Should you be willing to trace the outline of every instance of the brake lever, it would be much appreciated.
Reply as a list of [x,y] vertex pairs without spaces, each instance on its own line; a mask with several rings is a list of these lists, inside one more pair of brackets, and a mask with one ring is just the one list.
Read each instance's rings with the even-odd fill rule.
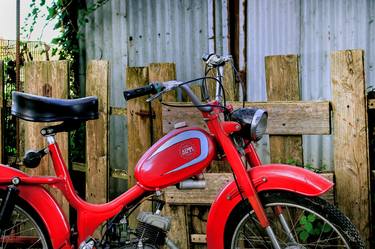
[[158,98],[167,91],[164,90],[158,93],[153,95],[146,100],[146,102],[150,102],[157,98]]
[[181,85],[182,82],[176,81],[168,81],[163,83],[164,89],[161,91],[153,95],[146,100],[146,102],[150,102],[157,98],[158,98],[163,94],[169,91],[173,90],[177,88]]

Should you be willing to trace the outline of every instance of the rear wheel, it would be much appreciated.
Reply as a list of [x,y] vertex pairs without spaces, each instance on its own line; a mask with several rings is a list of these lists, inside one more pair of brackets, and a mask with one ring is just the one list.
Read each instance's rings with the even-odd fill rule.
[[[316,197],[307,197],[285,192],[270,192],[259,194],[271,226],[282,249],[329,248],[365,248],[357,230],[347,217],[346,217],[332,205],[321,199]],[[270,239],[267,234],[259,225],[254,213],[251,209],[247,200],[239,204],[233,211],[226,226],[225,235],[225,248],[273,248]],[[289,233],[282,224],[284,220],[291,231]],[[279,216],[280,210],[283,218]]]
[[[35,211],[25,202],[19,199],[18,199],[15,206],[14,210],[12,214],[10,223],[4,231],[0,231],[0,249],[13,248],[11,249],[38,248],[44,248],[42,249],[52,248],[50,245],[45,227],[41,220]],[[0,197],[0,203],[3,201]],[[3,192],[0,192],[1,197]]]

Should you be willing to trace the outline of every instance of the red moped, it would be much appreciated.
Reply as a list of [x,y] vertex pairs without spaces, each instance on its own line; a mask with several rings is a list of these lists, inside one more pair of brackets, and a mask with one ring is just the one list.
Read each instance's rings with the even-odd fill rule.
[[[211,54],[204,57],[207,68],[217,68],[217,78],[205,77],[216,81],[216,99],[208,102],[207,89],[202,83],[203,101],[195,95],[188,85],[192,82],[176,82],[153,83],[141,88],[124,91],[125,100],[151,94],[150,101],[169,91],[180,88],[187,94],[193,105],[200,110],[209,130],[193,127],[179,127],[169,133],[154,144],[141,158],[135,168],[136,185],[112,201],[104,204],[90,204],[80,198],[75,191],[65,163],[55,139],[56,133],[72,131],[85,121],[98,118],[98,102],[96,96],[72,100],[55,99],[18,92],[13,92],[12,114],[19,118],[33,122],[62,122],[42,129],[40,134],[46,138],[49,147],[27,153],[24,160],[25,167],[37,167],[42,157],[47,154],[51,156],[56,176],[30,176],[12,167],[0,164],[0,248],[77,248],[86,249],[97,248],[150,249],[164,247],[177,248],[176,244],[167,237],[172,219],[163,215],[162,189],[174,185],[181,189],[196,189],[205,187],[204,171],[214,159],[227,160],[233,172],[234,179],[217,196],[210,209],[207,224],[207,246],[211,249],[236,248],[274,248],[278,249],[317,248],[365,248],[354,225],[332,205],[318,197],[332,188],[333,183],[317,174],[299,167],[279,164],[262,165],[253,145],[265,134],[268,113],[262,109],[242,108],[235,110],[225,102],[225,93],[221,83],[223,75],[223,64],[231,62],[231,57]],[[59,189],[77,212],[76,226],[71,226],[60,207],[44,186],[51,186]],[[155,212],[140,212],[137,218],[140,223],[134,229],[128,226],[128,217],[142,201],[151,197],[155,203]],[[102,225],[101,238],[92,238],[94,231]]]

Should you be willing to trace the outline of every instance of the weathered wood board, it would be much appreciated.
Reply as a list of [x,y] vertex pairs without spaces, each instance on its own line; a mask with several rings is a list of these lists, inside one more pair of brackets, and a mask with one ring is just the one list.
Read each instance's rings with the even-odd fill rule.
[[[174,217],[173,218],[171,229],[168,234],[173,241],[181,248],[189,248],[189,235],[187,211],[187,207],[181,206],[174,206],[166,205],[164,208],[164,212],[166,216]],[[149,65],[149,82],[160,82],[172,80],[176,80],[176,69],[174,63],[154,63]],[[152,143],[154,143],[163,136],[162,119],[163,121],[162,110],[162,104],[158,101],[153,101],[151,105],[153,114],[154,116],[152,125],[153,127],[153,132]],[[163,95],[163,101],[176,101],[177,98],[176,91],[172,91],[167,94]]]
[[[300,100],[299,72],[298,59],[297,55],[282,55],[278,56],[266,56],[265,59],[266,86],[267,90],[267,101],[296,101]],[[269,137],[270,149],[270,154],[271,162],[286,163],[290,158],[299,162],[303,162],[302,136],[298,135],[281,136],[273,135]]]
[[86,121],[86,152],[87,150],[86,163],[87,168],[86,175],[86,200],[92,203],[105,203],[108,199],[108,193],[109,155],[108,157],[109,149],[109,61],[97,60],[88,62],[86,74],[86,96],[97,96],[99,104],[99,119],[95,120]]
[[[330,134],[330,105],[329,101],[275,101],[271,102],[246,102],[245,106],[250,107],[266,109],[268,113],[268,122],[267,133],[273,135],[277,134],[280,135],[303,134],[307,135]],[[190,126],[199,126],[207,129],[200,112],[195,108],[183,108],[183,111],[179,108],[163,106],[163,132],[166,133],[173,130],[175,122],[176,123],[184,121]],[[240,102],[229,102],[236,108],[240,108],[243,104]],[[185,105],[191,105],[191,103],[172,103],[170,104]]]
[[336,180],[336,200],[339,208],[347,215],[360,231],[362,238],[369,242],[370,230],[370,180],[369,149],[367,118],[367,109],[366,88],[364,70],[364,52],[361,50],[347,50],[343,51],[338,51],[331,54],[331,76],[333,95],[332,103],[334,116],[333,118],[334,126],[334,160]]
[[[147,96],[136,98],[128,101],[127,104],[128,130],[128,187],[133,186],[136,182],[134,175],[134,167],[144,153],[151,145],[151,129],[150,108],[149,103],[146,102]],[[126,70],[126,89],[132,89],[148,85],[149,81],[148,74],[148,67],[128,67]]]
[[[174,63],[153,63],[148,66],[149,76],[149,82],[161,82],[168,81],[176,79],[176,68]],[[162,119],[163,121],[162,112],[162,106],[160,102],[156,100],[151,103],[152,113],[154,116],[152,125],[153,129],[153,134],[152,143],[154,143],[163,136]],[[172,91],[162,96],[163,101],[176,101],[176,91]]]
[[[24,92],[44,96],[58,98],[68,98],[69,70],[69,66],[67,61],[57,61],[55,62],[35,62],[27,63],[25,67],[25,79]],[[40,133],[40,130],[44,127],[54,125],[50,123],[35,123],[22,121],[25,128],[25,135],[24,139],[25,143],[25,151],[32,149],[41,149],[47,146],[47,144],[44,138]],[[55,174],[52,162],[49,156],[45,156],[38,167],[34,169],[27,169],[28,174],[41,176],[54,175]],[[60,133],[56,135],[56,140],[58,143],[63,157],[67,164],[68,156],[68,133]],[[69,213],[69,205],[67,201],[59,191],[50,187],[49,189],[62,207],[67,216]]]
[[[229,182],[233,181],[233,175],[230,173],[207,173],[205,175],[206,183],[207,185],[205,189],[180,190],[175,187],[169,187],[165,190],[166,202],[170,204],[179,205],[210,205],[215,199],[220,192]],[[333,189],[324,195],[324,199],[325,199],[333,204]],[[333,173],[321,173],[320,175],[332,181],[334,177]]]

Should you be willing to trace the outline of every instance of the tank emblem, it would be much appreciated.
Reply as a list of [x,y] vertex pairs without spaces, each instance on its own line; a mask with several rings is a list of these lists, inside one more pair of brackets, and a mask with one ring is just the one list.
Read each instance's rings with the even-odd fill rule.
[[195,154],[195,150],[193,146],[194,145],[190,145],[188,144],[183,146],[182,147],[180,153],[181,157],[185,158],[189,158]]

